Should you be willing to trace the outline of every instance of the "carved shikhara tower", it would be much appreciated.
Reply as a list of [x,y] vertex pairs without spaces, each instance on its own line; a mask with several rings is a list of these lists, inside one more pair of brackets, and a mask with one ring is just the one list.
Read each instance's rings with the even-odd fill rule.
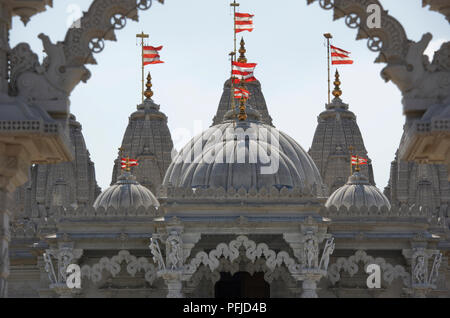
[[[136,176],[138,182],[156,194],[159,187],[162,183],[165,173],[171,162],[173,148],[173,144],[170,132],[167,123],[168,118],[164,113],[160,111],[160,106],[156,104],[152,99],[153,93],[151,90],[151,77],[147,77],[147,97],[143,103],[137,106],[137,110],[129,116],[129,122],[124,135],[121,146],[123,155],[134,159],[138,159],[139,165],[131,168],[132,173]],[[111,185],[116,182],[121,170],[120,159],[120,154],[114,163]]]
[[[333,92],[334,98],[329,104],[326,104],[326,110],[318,116],[318,124],[313,139],[309,154],[313,159],[317,166],[322,176],[324,183],[328,186],[330,194],[346,183],[348,178],[351,174],[350,169],[350,158],[352,154],[367,158],[368,156],[360,130],[356,121],[356,117],[354,113],[348,110],[349,106],[341,100],[341,94],[339,76],[337,73],[337,77],[335,83],[336,87]],[[364,175],[368,176],[370,184],[375,185],[372,167],[370,158],[369,165],[361,166],[361,171]]]
[[38,219],[48,217],[50,208],[55,206],[70,207],[74,208],[91,206],[96,198],[100,193],[95,176],[95,170],[94,163],[91,161],[82,132],[82,126],[76,119],[74,115],[70,115],[69,122],[69,131],[71,144],[74,155],[73,161],[56,164],[37,164],[32,166],[30,170],[30,180],[16,191],[16,199],[19,216],[32,219]]

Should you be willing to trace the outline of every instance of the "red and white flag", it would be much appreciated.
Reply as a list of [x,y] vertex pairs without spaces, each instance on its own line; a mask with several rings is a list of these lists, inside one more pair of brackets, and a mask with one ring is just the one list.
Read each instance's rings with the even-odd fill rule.
[[255,78],[253,73],[255,68],[257,64],[255,63],[250,63],[232,62],[232,73],[234,78],[234,83],[238,83],[242,80],[246,81],[244,82],[249,82],[256,81],[256,78]]
[[143,65],[156,64],[161,63],[165,63],[162,61],[160,61],[160,57],[159,52],[163,47],[163,46],[156,47],[150,46],[144,46],[143,49]]
[[235,13],[235,33],[238,33],[244,31],[249,31],[249,32],[253,31],[254,27],[253,22],[253,15],[246,13]]
[[356,164],[362,165],[366,165],[368,164],[368,160],[366,158],[362,158],[357,156],[352,156],[352,165],[358,165]]
[[351,53],[342,49],[338,48],[334,46],[330,45],[331,51],[331,53],[332,65],[347,64],[353,64],[353,61],[349,56]]
[[238,99],[245,98],[243,99],[248,99],[250,94],[251,93],[247,90],[242,88],[235,88],[234,91],[234,97]]
[[127,166],[128,164],[128,167],[135,166],[139,166],[138,161],[137,159],[121,158],[121,168],[123,169],[127,168]]

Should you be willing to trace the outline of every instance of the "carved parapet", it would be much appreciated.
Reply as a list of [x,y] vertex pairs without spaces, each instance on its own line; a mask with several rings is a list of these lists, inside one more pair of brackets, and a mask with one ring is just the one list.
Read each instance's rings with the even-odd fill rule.
[[132,208],[116,209],[113,207],[109,207],[107,210],[102,207],[95,209],[92,207],[81,207],[77,208],[67,207],[56,207],[52,208],[52,214],[55,218],[60,220],[93,219],[99,220],[104,219],[114,219],[118,218],[122,219],[131,218],[151,218],[158,217],[162,216],[162,209],[157,209],[153,206],[146,208],[142,206],[138,208]]
[[319,212],[323,216],[333,219],[354,217],[361,218],[361,217],[374,218],[428,218],[432,216],[432,211],[429,209],[416,206],[411,206],[403,205],[401,206],[392,206],[390,210],[384,206],[380,208],[373,206],[371,208],[363,207],[358,208],[354,206],[349,207],[341,206],[338,210],[334,205],[329,208],[322,207]]
[[257,201],[262,202],[266,201],[273,202],[297,202],[302,200],[313,199],[317,197],[317,191],[315,186],[302,188],[297,187],[290,189],[285,187],[280,190],[275,187],[258,189],[252,188],[248,190],[243,187],[237,190],[230,188],[227,192],[223,187],[205,189],[201,188],[194,189],[186,187],[173,188],[173,187],[161,189],[160,196],[168,201],[189,200],[196,200],[201,199],[217,201],[218,200],[227,200],[227,202],[234,199],[237,201]]

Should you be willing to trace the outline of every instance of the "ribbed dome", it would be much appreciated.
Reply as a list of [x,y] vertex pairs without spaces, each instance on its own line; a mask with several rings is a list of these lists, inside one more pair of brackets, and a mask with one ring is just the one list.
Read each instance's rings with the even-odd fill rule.
[[338,209],[342,206],[349,208],[353,206],[357,208],[365,207],[370,208],[373,206],[380,209],[383,207],[391,208],[389,201],[385,195],[377,188],[371,185],[366,177],[359,172],[355,172],[352,176],[350,176],[347,183],[343,186],[337,189],[328,199],[325,205],[328,208],[334,206]]
[[319,172],[310,156],[290,137],[271,126],[258,122],[258,112],[247,107],[248,121],[236,122],[225,116],[226,122],[213,126],[189,142],[174,159],[165,176],[163,186],[170,187],[212,188],[236,189],[245,188],[246,190],[276,187],[280,189],[284,187],[291,188],[297,187],[302,189],[306,188],[315,189],[318,196],[325,196],[325,190]]
[[150,190],[138,183],[133,175],[128,172],[124,172],[118,179],[118,181],[100,194],[95,201],[93,205],[95,209],[102,207],[106,209],[112,207],[116,209],[123,208],[136,208],[143,207],[147,208],[152,206],[159,207],[159,202]]

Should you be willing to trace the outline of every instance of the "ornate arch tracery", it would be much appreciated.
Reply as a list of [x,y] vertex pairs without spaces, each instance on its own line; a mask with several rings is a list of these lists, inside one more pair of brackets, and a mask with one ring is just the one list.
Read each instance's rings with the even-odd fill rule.
[[410,285],[410,275],[402,265],[393,265],[389,263],[388,264],[384,258],[374,258],[366,253],[366,251],[358,250],[355,254],[347,258],[342,257],[337,259],[334,263],[329,266],[328,273],[328,277],[333,285],[341,279],[340,272],[345,271],[351,276],[355,275],[359,270],[358,263],[362,262],[364,265],[364,269],[370,264],[377,264],[380,266],[382,275],[382,283],[385,282],[389,285],[396,279],[400,278],[402,281],[404,286],[409,287]]

